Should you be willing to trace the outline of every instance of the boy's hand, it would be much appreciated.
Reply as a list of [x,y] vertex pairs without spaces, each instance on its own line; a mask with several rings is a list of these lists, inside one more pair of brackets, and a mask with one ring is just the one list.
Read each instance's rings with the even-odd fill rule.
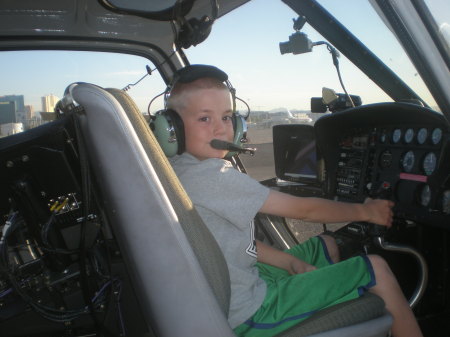
[[367,198],[364,203],[368,216],[368,220],[366,221],[388,227],[391,227],[393,219],[393,213],[392,208],[395,204],[389,200],[375,199]]
[[311,271],[317,269],[316,267],[294,257],[293,258],[290,263],[290,267],[288,271],[291,275],[299,274]]

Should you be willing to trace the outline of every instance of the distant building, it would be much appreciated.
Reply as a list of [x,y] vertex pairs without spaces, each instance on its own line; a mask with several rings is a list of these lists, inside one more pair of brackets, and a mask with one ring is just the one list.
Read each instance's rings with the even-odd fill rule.
[[26,115],[26,119],[28,120],[32,119],[35,115],[33,108],[33,106],[31,105],[25,105],[25,109],[24,110]]
[[54,108],[59,99],[58,97],[52,94],[42,97],[42,112],[54,112]]
[[14,134],[19,133],[24,131],[23,124],[21,123],[6,123],[8,124],[4,124],[0,125],[0,137],[4,137],[9,136]]
[[26,116],[26,112],[24,111],[17,111],[16,114],[16,121],[14,122],[21,123],[26,123],[27,119]]
[[24,95],[6,95],[4,96],[0,96],[0,102],[15,102],[15,105],[16,111],[25,111],[24,99]]
[[43,122],[48,122],[52,121],[56,119],[56,113],[54,112],[40,112],[40,115]]
[[34,128],[45,123],[46,122],[42,120],[41,116],[35,115],[28,121],[28,122],[26,126],[24,126],[25,129],[29,129]]
[[25,110],[24,99],[24,95],[7,95],[3,96],[0,96],[0,124],[21,122],[23,121]]
[[10,101],[4,102],[0,101],[0,124],[13,123],[17,122],[16,117],[16,104],[14,101]]

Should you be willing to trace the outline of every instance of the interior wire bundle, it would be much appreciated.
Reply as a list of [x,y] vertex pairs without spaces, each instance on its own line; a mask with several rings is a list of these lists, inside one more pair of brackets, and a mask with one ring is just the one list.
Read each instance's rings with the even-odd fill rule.
[[[11,287],[4,290],[0,293],[0,299],[14,292],[28,305],[43,317],[54,322],[65,322],[74,320],[82,315],[92,313],[88,305],[75,309],[57,308],[44,304],[39,300],[35,299],[24,290],[30,278],[19,281],[16,276],[17,272],[16,268],[10,264],[8,249],[8,237],[17,229],[25,224],[24,220],[17,211],[11,211],[2,229],[2,235],[0,239],[0,262],[2,274],[7,277]],[[106,293],[108,288],[111,288],[111,293],[115,293],[116,303],[120,303],[121,283],[119,279],[108,278],[100,287],[91,301],[94,311],[102,311],[108,300]],[[49,250],[57,252],[67,252],[69,251],[52,249],[47,238],[48,231],[55,220],[55,216],[64,206],[67,202],[67,199],[57,206],[52,208],[52,213],[48,221],[44,225],[41,233],[44,244],[48,247],[43,250]],[[117,307],[120,327],[122,331],[124,330],[123,323],[121,316],[120,306]]]

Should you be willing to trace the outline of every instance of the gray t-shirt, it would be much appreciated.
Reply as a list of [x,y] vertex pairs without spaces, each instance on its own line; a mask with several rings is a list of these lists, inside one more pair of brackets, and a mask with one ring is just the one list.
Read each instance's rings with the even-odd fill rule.
[[217,241],[226,259],[230,275],[231,289],[230,309],[228,318],[230,325],[234,328],[252,316],[261,305],[264,299],[266,291],[266,285],[263,280],[259,278],[258,270],[255,266],[257,254],[254,233],[254,217],[268,197],[269,189],[250,177],[234,169],[229,162],[221,159],[208,159],[201,161],[187,153],[169,159],[181,182],[195,206],[201,217]]

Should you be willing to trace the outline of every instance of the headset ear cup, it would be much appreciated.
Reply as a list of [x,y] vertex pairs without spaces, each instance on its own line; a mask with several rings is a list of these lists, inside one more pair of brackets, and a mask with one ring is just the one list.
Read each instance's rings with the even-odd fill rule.
[[238,146],[240,146],[245,142],[246,136],[246,129],[247,131],[246,123],[245,119],[241,116],[235,113],[232,118],[234,134],[233,143]]
[[165,112],[166,115],[169,116],[172,121],[174,130],[175,130],[176,138],[178,147],[177,154],[181,154],[186,151],[185,150],[185,130],[183,121],[181,117],[175,110],[171,109],[167,109]]
[[[246,140],[246,132],[247,128],[245,119],[241,116],[235,113],[233,113],[232,119],[232,123],[234,132],[233,143],[238,146],[241,146]],[[228,159],[237,154],[237,152],[228,152],[225,158]]]
[[173,110],[169,109],[157,112],[151,123],[151,128],[159,144],[167,157],[172,157],[177,154],[182,154],[185,150],[185,146],[184,125],[180,116]]

